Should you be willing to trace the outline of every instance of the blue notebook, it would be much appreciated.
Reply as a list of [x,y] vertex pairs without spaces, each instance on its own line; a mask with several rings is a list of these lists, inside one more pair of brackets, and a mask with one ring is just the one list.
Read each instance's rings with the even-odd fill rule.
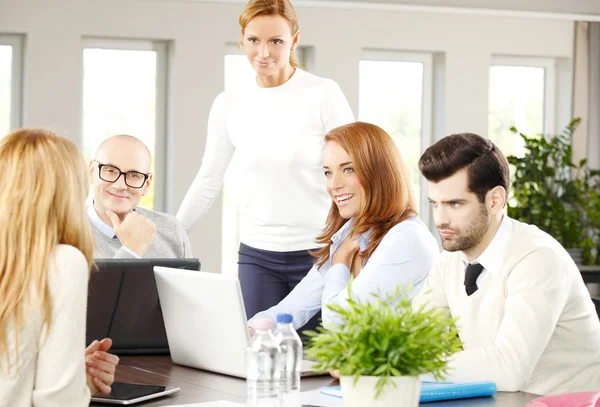
[[[484,382],[460,383],[451,383],[421,382],[420,402],[429,402],[456,399],[492,396],[497,393],[495,382],[488,381]],[[340,386],[325,387],[320,389],[321,393],[342,398],[342,392]]]

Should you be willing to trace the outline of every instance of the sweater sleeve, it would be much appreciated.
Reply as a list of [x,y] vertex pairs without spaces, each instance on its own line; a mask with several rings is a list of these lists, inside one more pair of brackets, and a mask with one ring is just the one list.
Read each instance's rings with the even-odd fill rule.
[[85,360],[85,341],[87,297],[87,289],[89,272],[87,263],[82,253],[72,246],[59,245],[49,267],[48,282],[51,298],[51,324],[49,332],[44,329],[40,339],[32,401],[33,406],[55,407],[72,406],[88,406],[90,399],[90,391],[86,384]]
[[425,280],[422,288],[413,300],[413,308],[416,309],[424,305],[426,309],[431,309],[433,308],[449,310],[449,306],[443,283],[443,273],[447,259],[442,254],[429,273]]
[[181,237],[183,244],[183,258],[192,258],[193,256],[192,249],[192,245],[188,235],[183,227],[179,224],[178,227],[179,233]]
[[332,129],[355,121],[351,108],[346,98],[338,84],[332,80],[327,80],[326,86],[324,88],[324,97],[322,111],[322,120],[325,131],[327,134]]
[[226,93],[219,94],[213,103],[209,116],[207,131],[207,141],[200,169],[184,198],[177,214],[177,218],[188,233],[197,224],[209,209],[216,198],[222,187],[224,175],[228,167],[234,152],[234,147],[228,136],[226,124]]
[[558,320],[566,303],[571,283],[567,270],[567,264],[548,247],[533,252],[520,261],[509,274],[506,281],[506,296],[504,308],[504,315],[493,343],[489,346],[467,349],[456,354],[452,357],[449,364],[451,375],[447,380],[460,382],[465,381],[495,381],[498,391],[519,391],[524,387],[555,330]]

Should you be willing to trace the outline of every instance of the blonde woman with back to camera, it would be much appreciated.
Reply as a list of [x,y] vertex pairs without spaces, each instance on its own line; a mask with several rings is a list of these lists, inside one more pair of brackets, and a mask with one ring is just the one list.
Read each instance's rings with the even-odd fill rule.
[[241,36],[240,44],[257,76],[243,86],[223,92],[215,99],[209,116],[206,147],[199,172],[181,205],[177,217],[189,232],[206,213],[216,198],[222,186],[224,174],[232,161],[237,164],[237,182],[242,224],[239,254],[239,275],[247,317],[252,316],[278,303],[288,295],[313,266],[313,259],[308,251],[318,247],[316,239],[325,224],[330,202],[322,182],[322,151],[326,134],[334,128],[354,121],[351,109],[339,86],[333,80],[319,77],[301,69],[292,57],[292,51],[298,47],[300,35],[296,13],[289,0],[250,0],[239,17]]
[[96,341],[84,350],[88,278],[92,261],[93,242],[84,204],[88,191],[88,177],[84,160],[73,143],[47,130],[24,129],[10,134],[0,141],[0,258],[0,406],[20,407],[33,406],[56,407],[75,407],[89,405],[90,394],[109,393],[118,358],[105,352],[110,346],[110,340]]

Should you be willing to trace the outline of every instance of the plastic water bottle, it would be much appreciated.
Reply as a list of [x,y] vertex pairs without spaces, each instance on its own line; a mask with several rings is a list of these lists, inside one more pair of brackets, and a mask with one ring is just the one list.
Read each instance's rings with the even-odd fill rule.
[[247,407],[280,407],[282,400],[280,388],[281,374],[281,348],[274,337],[271,329],[272,325],[271,319],[265,318],[255,320],[254,324],[255,334],[246,350],[247,384]]
[[291,407],[300,406],[300,387],[301,369],[303,357],[303,346],[300,337],[292,326],[293,318],[290,314],[278,314],[276,328],[274,333],[275,337],[281,348],[282,354],[281,381],[281,390],[284,406],[290,406]]

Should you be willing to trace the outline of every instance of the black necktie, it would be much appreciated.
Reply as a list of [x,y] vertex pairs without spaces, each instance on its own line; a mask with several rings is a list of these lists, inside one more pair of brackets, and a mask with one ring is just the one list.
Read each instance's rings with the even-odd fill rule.
[[466,269],[465,280],[464,282],[466,290],[467,295],[469,296],[476,292],[478,288],[476,284],[477,279],[483,270],[484,267],[478,263],[469,264]]

